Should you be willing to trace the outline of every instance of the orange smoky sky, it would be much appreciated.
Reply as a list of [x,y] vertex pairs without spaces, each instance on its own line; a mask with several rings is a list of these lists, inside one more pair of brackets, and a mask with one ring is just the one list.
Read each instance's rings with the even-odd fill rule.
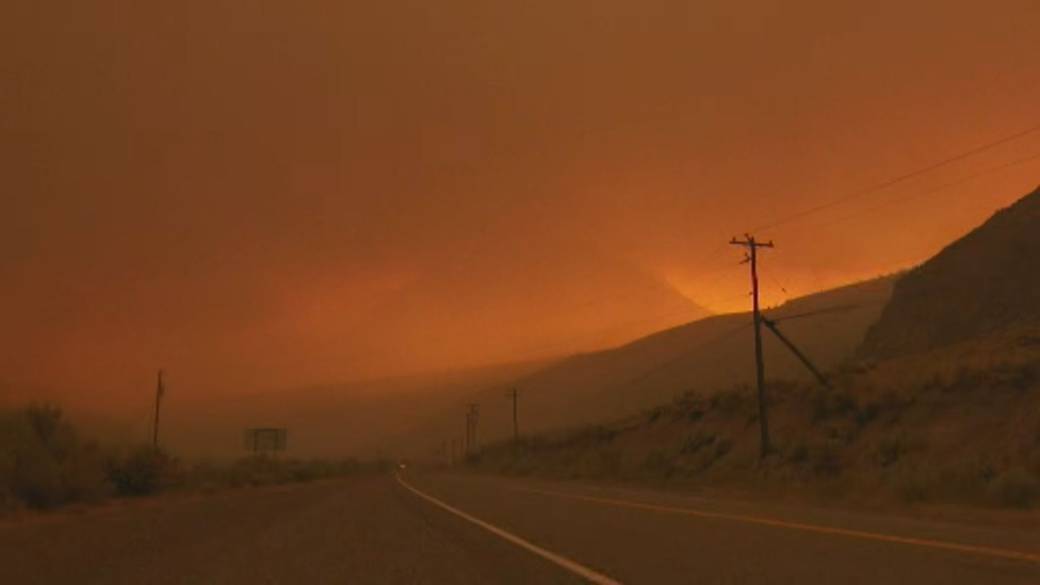
[[[8,390],[56,388],[94,398],[149,386],[155,368],[165,366],[181,387],[201,392],[240,392],[528,359],[596,348],[705,315],[746,306],[747,274],[727,239],[1040,123],[1040,5],[1035,1],[647,1],[635,2],[338,1],[27,2],[6,7],[0,45],[0,115],[3,210],[0,233],[0,377]],[[1040,133],[1033,133],[889,188],[760,232],[778,245],[763,260],[763,285],[768,303],[913,265],[1040,183],[1040,159],[1011,163],[1040,153]]]

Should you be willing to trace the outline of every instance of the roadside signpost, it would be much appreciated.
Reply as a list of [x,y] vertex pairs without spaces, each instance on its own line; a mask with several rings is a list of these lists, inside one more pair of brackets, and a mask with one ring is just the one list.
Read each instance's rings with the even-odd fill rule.
[[244,445],[246,449],[256,455],[277,453],[286,449],[287,445],[287,429],[283,428],[269,427],[262,427],[260,428],[250,428],[245,430],[244,437]]

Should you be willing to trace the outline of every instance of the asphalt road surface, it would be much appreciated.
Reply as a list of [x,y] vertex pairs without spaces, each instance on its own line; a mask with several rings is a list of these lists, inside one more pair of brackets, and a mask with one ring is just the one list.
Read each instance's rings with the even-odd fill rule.
[[0,583],[150,584],[369,583],[487,584],[492,583],[789,583],[1040,584],[1040,526],[1027,522],[1005,525],[952,523],[824,509],[698,498],[668,493],[580,484],[410,473],[401,477],[379,476],[287,487],[230,491],[208,496],[158,498],[79,512],[0,522]]

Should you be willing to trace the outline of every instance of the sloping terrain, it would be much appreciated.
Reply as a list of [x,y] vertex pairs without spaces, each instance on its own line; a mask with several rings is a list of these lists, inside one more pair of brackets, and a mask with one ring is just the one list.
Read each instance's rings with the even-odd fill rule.
[[866,337],[862,353],[867,356],[882,358],[935,348],[980,336],[1020,322],[1040,319],[1040,187],[1011,206],[998,212],[984,224],[949,246],[933,258],[908,273],[896,283],[892,299]]
[[[714,389],[751,381],[752,340],[749,313],[715,316],[659,332],[610,350],[587,353],[556,361],[543,360],[462,371],[247,395],[201,396],[169,392],[163,403],[161,438],[166,445],[185,456],[225,457],[242,453],[242,429],[255,426],[288,427],[291,453],[299,456],[382,455],[401,454],[447,457],[447,445],[464,437],[464,405],[475,401],[482,406],[478,440],[485,442],[504,438],[512,432],[512,412],[503,390],[512,387],[520,388],[520,421],[522,433],[571,427],[630,415],[669,400],[693,388]],[[892,276],[799,298],[767,312],[783,330],[824,368],[832,367],[850,357],[890,294]],[[131,442],[150,438],[152,399],[144,398],[135,401],[133,422],[115,422],[83,408],[69,407],[72,417],[93,433],[114,441]],[[767,333],[765,348],[769,376],[805,380],[804,368]],[[787,317],[804,315],[808,317],[782,321]]]
[[[711,317],[650,335],[614,349],[583,354],[562,360],[507,384],[501,384],[454,402],[446,402],[443,411],[398,442],[427,456],[451,438],[460,439],[464,432],[464,403],[480,403],[479,440],[487,443],[512,434],[512,409],[503,391],[512,386],[520,389],[519,420],[522,434],[577,426],[627,416],[666,402],[692,389],[711,390],[752,382],[753,371],[751,313],[740,313]],[[853,355],[869,325],[875,322],[890,294],[893,277],[885,277],[795,299],[767,312],[787,335],[823,368],[832,368]],[[806,371],[776,339],[764,331],[764,347],[768,376],[796,380],[809,379]]]
[[692,393],[638,416],[567,432],[549,433],[523,439],[518,447],[503,441],[483,451],[475,466],[500,473],[560,477],[674,482],[806,495],[853,497],[873,501],[895,498],[908,502],[936,501],[1024,508],[1040,502],[1040,326],[1009,328],[997,334],[838,373],[833,391],[812,384],[771,382],[768,387],[773,454],[760,463],[757,406],[752,390],[745,386],[718,392]]
[[[757,401],[746,381],[753,370],[751,362],[728,361],[717,340],[699,370],[694,355],[661,367],[659,375],[639,378],[629,396],[654,397],[660,406],[640,415],[565,433],[534,436],[517,446],[504,443],[482,453],[476,464],[506,472],[727,483],[752,488],[851,492],[868,498],[891,493],[911,502],[932,499],[1022,507],[1040,502],[1040,254],[1040,193],[1038,189],[896,281],[893,295],[859,349],[859,355],[874,359],[841,363],[840,356],[852,354],[850,326],[859,323],[865,331],[871,320],[845,323],[845,328],[822,325],[814,319],[793,321],[787,331],[824,369],[831,369],[831,390],[787,376],[775,347],[767,346],[768,397],[773,452],[760,462]],[[714,368],[714,377],[729,367],[745,372],[743,380],[722,391],[710,375],[693,375]],[[691,392],[669,402],[660,390],[668,379]],[[769,314],[778,322],[801,309],[793,303]],[[810,330],[798,330],[795,325],[811,325]]]

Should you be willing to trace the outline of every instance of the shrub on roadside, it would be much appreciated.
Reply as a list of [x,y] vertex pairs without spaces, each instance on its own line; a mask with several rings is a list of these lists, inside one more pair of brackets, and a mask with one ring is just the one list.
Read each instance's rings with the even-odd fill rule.
[[882,467],[887,467],[896,463],[908,453],[909,449],[908,442],[904,436],[900,434],[894,434],[882,438],[877,449],[877,460]]
[[789,449],[788,458],[791,462],[799,464],[807,461],[810,454],[808,445],[804,441],[800,440],[794,443]]
[[847,389],[815,389],[811,396],[811,417],[813,422],[819,422],[830,418],[858,414],[858,405],[854,397]]
[[115,488],[117,494],[123,496],[144,496],[157,493],[174,482],[176,463],[167,453],[149,446],[142,446],[121,457],[110,458],[107,465],[108,478]]
[[809,452],[809,460],[812,470],[816,475],[823,476],[836,476],[840,474],[842,470],[842,465],[840,453],[840,446],[831,441],[822,441],[811,446]]
[[903,501],[907,503],[920,503],[930,500],[934,495],[934,490],[932,478],[929,474],[917,469],[910,469],[897,478],[895,487],[898,497]]
[[104,474],[103,461],[96,444],[81,441],[74,429],[64,418],[60,409],[47,405],[34,405],[23,409],[0,413],[0,507],[15,507],[19,504],[38,509],[49,508],[76,501],[99,499],[107,494],[109,487]]
[[642,469],[650,478],[668,478],[672,476],[675,470],[674,459],[673,455],[663,450],[654,450],[647,455],[642,464]]
[[1040,499],[1040,480],[1037,476],[1022,468],[1015,468],[997,475],[990,485],[990,492],[995,502],[1001,506],[1019,508],[1028,508]]
[[196,465],[189,474],[189,483],[212,487],[223,485],[234,487],[256,486],[308,482],[327,478],[347,476],[365,471],[379,472],[384,470],[382,462],[363,465],[355,459],[349,458],[338,460],[312,459],[305,460],[260,455],[241,458],[227,465]]
[[708,402],[709,407],[726,415],[734,415],[744,408],[748,402],[748,398],[751,394],[750,388],[746,386],[740,386],[731,389],[719,392],[709,397]]

